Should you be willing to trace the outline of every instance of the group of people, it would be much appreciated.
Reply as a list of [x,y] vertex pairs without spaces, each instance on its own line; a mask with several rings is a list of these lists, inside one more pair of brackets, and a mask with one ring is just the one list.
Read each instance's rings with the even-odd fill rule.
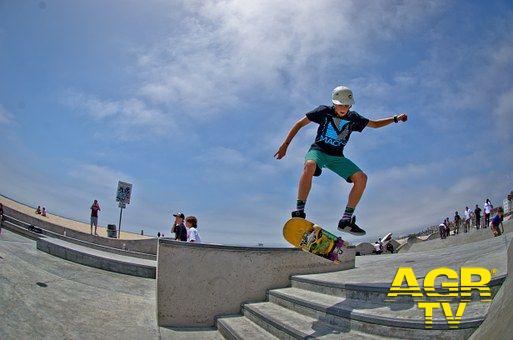
[[35,213],[44,217],[48,216],[47,215],[46,208],[44,207],[38,206],[35,212]]
[[[179,212],[172,215],[175,217],[171,232],[175,234],[175,240],[187,242],[193,242],[200,243],[201,239],[199,234],[197,230],[198,224],[198,219],[194,216],[190,216],[186,217],[183,213]],[[101,210],[98,200],[94,200],[90,208],[91,212],[90,223],[90,232],[93,236],[93,226],[94,228],[94,235],[98,236],[97,232],[98,222],[98,215]],[[165,236],[158,231],[157,237],[163,237]]]
[[186,242],[201,243],[201,239],[197,229],[198,227],[198,219],[194,216],[189,216],[185,217],[184,213],[178,212],[174,214],[174,221],[171,230],[171,232],[175,234],[175,240],[180,241]]
[[[477,229],[490,227],[495,236],[499,236],[504,232],[502,222],[504,212],[501,206],[497,209],[497,213],[492,219],[491,216],[493,209],[490,199],[486,199],[483,209],[484,209],[484,215],[482,215],[482,210],[477,203],[472,211],[467,205],[464,211],[464,217],[460,216],[458,211],[455,212],[452,222],[449,217],[446,217],[439,227],[440,238],[444,239],[450,235],[450,231],[453,230],[453,234],[459,234],[460,228],[463,227],[463,230],[466,234],[473,226]],[[498,227],[502,225],[502,232]]]

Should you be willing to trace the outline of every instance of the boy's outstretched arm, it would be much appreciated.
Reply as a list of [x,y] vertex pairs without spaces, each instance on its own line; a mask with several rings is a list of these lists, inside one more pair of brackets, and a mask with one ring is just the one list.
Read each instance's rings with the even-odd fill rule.
[[292,140],[300,129],[310,123],[311,122],[305,115],[305,117],[297,121],[293,126],[289,132],[285,140],[278,150],[275,154],[274,156],[276,159],[280,159],[284,157],[286,153],[288,147]]
[[374,121],[370,120],[367,125],[369,127],[376,128],[380,128],[395,122],[400,122],[398,121],[406,122],[408,117],[407,118],[407,114],[403,113],[392,117]]

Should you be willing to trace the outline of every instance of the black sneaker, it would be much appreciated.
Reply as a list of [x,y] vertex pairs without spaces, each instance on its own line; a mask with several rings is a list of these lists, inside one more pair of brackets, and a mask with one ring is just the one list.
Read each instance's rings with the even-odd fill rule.
[[293,211],[291,214],[292,217],[297,217],[305,219],[306,217],[306,215],[304,211],[302,210],[296,210],[298,211]]
[[362,229],[356,225],[356,219],[354,215],[351,220],[343,219],[340,220],[338,224],[338,230],[352,234],[358,236],[362,236],[366,234],[366,232]]

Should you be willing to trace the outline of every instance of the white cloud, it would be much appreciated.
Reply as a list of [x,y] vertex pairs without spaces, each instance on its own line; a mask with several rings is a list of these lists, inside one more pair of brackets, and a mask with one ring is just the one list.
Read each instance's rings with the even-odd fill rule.
[[174,123],[169,115],[164,114],[161,110],[148,106],[145,102],[137,98],[129,98],[121,100],[103,100],[91,95],[88,95],[71,90],[66,93],[63,102],[74,110],[78,112],[86,115],[97,121],[107,123],[109,127],[109,134],[113,134],[117,137],[123,139],[132,139],[147,135],[164,135],[174,129]]
[[494,113],[496,117],[497,124],[496,125],[501,137],[506,138],[510,138],[512,134],[513,130],[511,122],[513,121],[513,87],[506,92],[499,96],[497,107],[495,108]]
[[186,3],[191,14],[180,23],[172,23],[180,27],[167,41],[140,55],[139,64],[147,78],[139,92],[158,103],[183,105],[190,108],[186,113],[193,117],[208,117],[222,108],[264,96],[286,95],[290,100],[299,99],[306,93],[315,96],[311,92],[312,84],[319,83],[319,76],[342,65],[348,68],[373,62],[373,42],[393,39],[407,31],[417,29],[427,22],[430,16],[441,10],[437,2],[406,3],[384,3],[372,2],[362,6],[361,2],[340,1],[304,2],[287,2],[265,1],[252,2],[236,1],[206,1]]
[[14,121],[14,117],[6,110],[2,104],[0,104],[0,124],[9,124],[13,122]]

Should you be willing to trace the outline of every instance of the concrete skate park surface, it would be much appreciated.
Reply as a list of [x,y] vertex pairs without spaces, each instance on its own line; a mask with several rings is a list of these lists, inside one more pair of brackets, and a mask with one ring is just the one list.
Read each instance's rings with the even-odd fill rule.
[[37,250],[35,242],[3,229],[0,235],[0,339],[24,339],[45,338],[50,339],[73,338],[122,339],[222,339],[220,335],[214,328],[192,329],[171,329],[157,326],[155,308],[155,280],[114,273],[84,266],[60,259]]
[[[172,328],[158,327],[156,289],[154,280],[113,273],[72,263],[36,250],[35,242],[4,230],[0,237],[0,339],[39,338],[207,338],[301,338],[311,337],[332,338],[377,338],[381,336],[411,338],[467,338],[482,321],[482,326],[475,334],[475,339],[506,338],[513,332],[511,292],[513,288],[511,278],[503,279],[507,271],[506,250],[513,234],[509,232],[501,237],[492,237],[489,228],[473,233],[451,236],[447,239],[415,243],[408,253],[357,257],[355,269],[319,274],[295,275],[280,288],[268,291],[266,302],[245,303],[239,315],[217,318],[217,328]],[[380,300],[388,289],[398,266],[412,266],[421,284],[425,273],[439,266],[447,266],[457,270],[463,266],[476,266],[498,269],[493,281],[495,291],[504,283],[492,304],[475,303],[466,310],[464,317],[465,327],[456,331],[441,330],[425,331],[417,308],[412,305],[400,308],[384,305]],[[199,253],[188,259],[200,259],[204,266],[203,271],[234,270],[222,261],[222,256],[209,262]],[[186,299],[173,302],[184,307],[175,309],[177,313],[210,304],[210,299],[206,293],[200,302],[192,303]],[[198,281],[198,276],[193,272],[177,275],[173,282],[190,288]],[[248,280],[234,279],[243,288],[248,287]],[[513,231],[509,220],[504,226],[506,231]],[[489,306],[492,317],[483,321]],[[230,285],[225,285],[225,294],[229,297]],[[203,247],[180,245],[190,249],[199,249]],[[428,248],[414,252],[418,245]],[[205,287],[207,293],[217,294]],[[165,291],[162,297],[169,299]],[[513,258],[511,247],[509,257]]]

